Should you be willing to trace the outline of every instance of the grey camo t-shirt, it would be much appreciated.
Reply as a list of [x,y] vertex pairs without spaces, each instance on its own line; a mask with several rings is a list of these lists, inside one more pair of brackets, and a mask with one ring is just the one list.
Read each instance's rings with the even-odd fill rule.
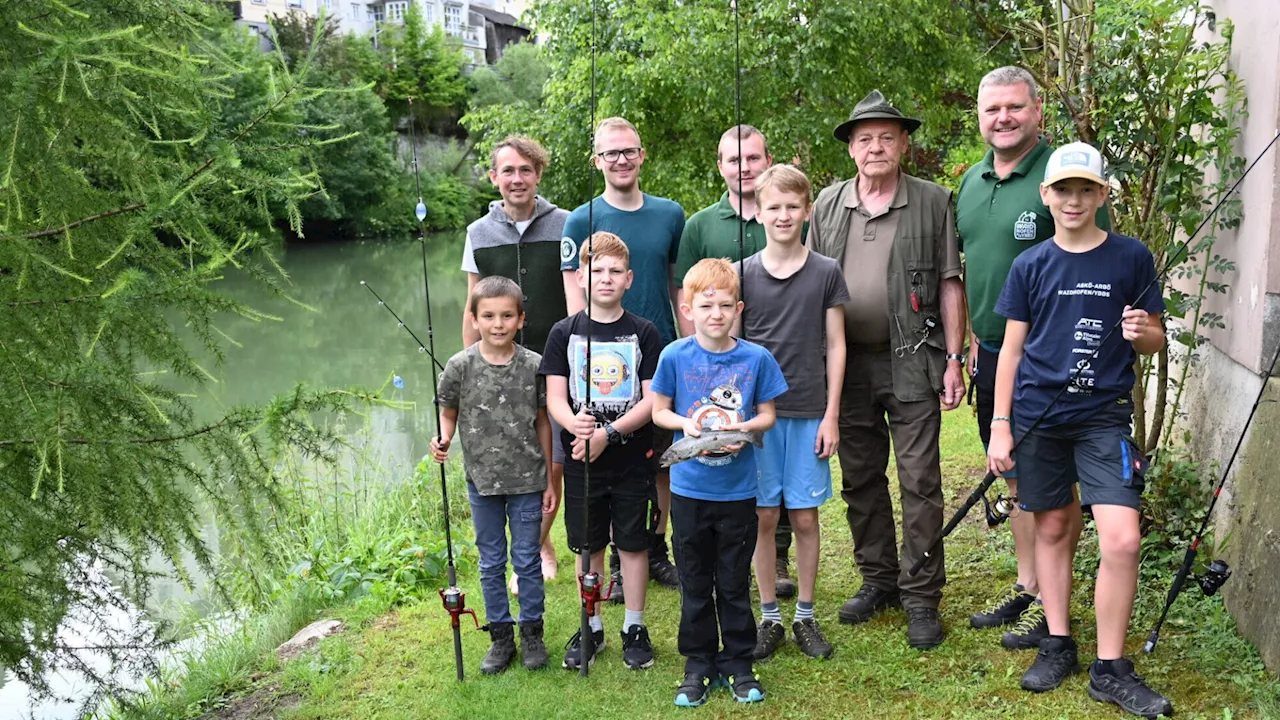
[[545,380],[537,373],[541,360],[541,355],[516,345],[516,354],[507,365],[492,365],[482,357],[478,343],[451,356],[440,378],[438,396],[441,407],[458,409],[456,437],[462,444],[466,477],[482,496],[522,494],[545,491],[547,484],[545,458],[537,438],[535,423],[538,410],[546,407]]

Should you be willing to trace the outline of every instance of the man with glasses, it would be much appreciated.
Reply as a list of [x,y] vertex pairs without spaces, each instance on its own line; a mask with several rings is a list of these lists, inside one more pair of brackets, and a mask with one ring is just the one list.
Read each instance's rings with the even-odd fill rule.
[[[638,130],[621,116],[602,120],[595,131],[593,164],[605,177],[604,193],[589,204],[583,204],[571,212],[565,224],[560,253],[562,272],[578,269],[578,250],[589,233],[604,231],[618,235],[627,245],[634,279],[624,296],[623,307],[655,324],[664,347],[676,339],[673,305],[678,307],[682,293],[672,276],[685,220],[683,208],[676,202],[644,193],[639,188],[639,171],[646,157]],[[649,576],[668,587],[678,587],[678,575],[670,560],[665,535],[670,503],[670,475],[664,469],[657,473],[657,518],[654,524],[654,543],[650,553]],[[566,279],[565,287],[568,312],[571,316],[585,308],[585,296],[580,288]],[[655,428],[652,460],[654,464],[672,441],[672,432]],[[615,587],[613,600],[621,603],[623,596],[618,557],[613,549],[610,560]]]

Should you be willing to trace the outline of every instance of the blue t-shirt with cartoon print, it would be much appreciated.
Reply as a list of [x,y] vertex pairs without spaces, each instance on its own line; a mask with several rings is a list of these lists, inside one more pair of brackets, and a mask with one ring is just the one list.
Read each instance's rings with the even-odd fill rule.
[[[740,340],[728,352],[716,353],[704,349],[693,336],[671,343],[662,351],[651,385],[652,392],[673,398],[673,411],[695,420],[702,428],[715,429],[730,423],[747,421],[754,417],[757,404],[771,401],[787,391],[788,387],[778,363],[766,349],[753,343]],[[748,444],[736,453],[698,457],[671,467],[671,491],[683,497],[724,502],[756,498],[758,481],[754,447]],[[677,431],[675,441],[681,440],[684,433]]]

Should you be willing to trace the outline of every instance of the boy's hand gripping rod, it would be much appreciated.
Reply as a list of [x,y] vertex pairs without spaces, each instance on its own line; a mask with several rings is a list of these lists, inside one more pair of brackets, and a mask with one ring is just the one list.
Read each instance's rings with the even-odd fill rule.
[[[1244,172],[1214,206],[1191,235],[1169,256],[1165,266],[1138,295],[1130,305],[1136,307],[1143,297],[1165,277],[1188,249],[1191,242],[1212,219],[1263,157],[1280,138],[1280,130],[1253,160]],[[939,538],[934,545],[941,544],[943,538],[953,532],[974,505],[978,503],[998,477],[990,471],[945,525]],[[1078,379],[1078,368],[1070,381],[1061,388],[1021,437],[1015,438],[1014,449],[1041,423],[1049,411]],[[914,562],[908,574],[915,577],[933,556],[933,545]],[[1089,361],[1095,359],[1102,348],[1121,326],[1122,319],[1113,325],[1090,356]],[[1195,545],[1189,551],[1189,557],[1194,557]],[[1171,597],[1176,596],[1171,589]],[[1224,471],[1223,482],[1226,476]]]

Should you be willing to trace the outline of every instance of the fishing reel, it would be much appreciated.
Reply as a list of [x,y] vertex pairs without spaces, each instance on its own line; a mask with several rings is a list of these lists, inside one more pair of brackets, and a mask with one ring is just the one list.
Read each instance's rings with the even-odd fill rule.
[[460,615],[470,615],[475,623],[477,629],[479,629],[478,619],[474,610],[466,607],[465,599],[466,593],[454,586],[438,591],[445,609],[450,615],[452,628],[460,628]]
[[1205,570],[1202,574],[1195,578],[1203,592],[1207,596],[1212,596],[1220,589],[1231,576],[1231,569],[1225,561],[1216,558]]
[[999,494],[994,502],[990,501],[984,493],[982,497],[985,511],[986,521],[989,528],[993,528],[1008,520],[1017,508],[1017,496],[1009,497]]
[[610,598],[615,584],[611,579],[606,589],[602,593],[603,581],[599,573],[592,571],[579,575],[580,591],[580,596],[586,608],[588,616],[596,615],[596,605]]

